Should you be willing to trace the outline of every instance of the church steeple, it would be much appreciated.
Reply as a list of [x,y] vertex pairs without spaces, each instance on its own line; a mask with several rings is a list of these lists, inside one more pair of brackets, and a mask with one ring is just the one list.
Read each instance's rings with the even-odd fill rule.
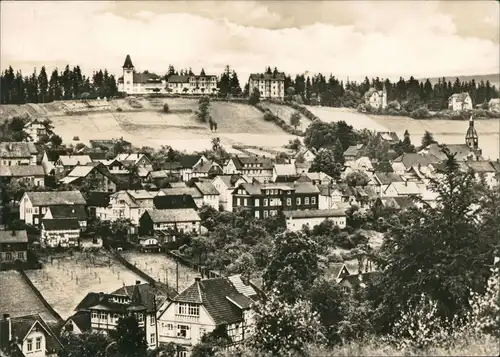
[[134,67],[132,63],[131,58],[129,54],[127,54],[124,64],[122,68],[125,69],[133,69]]
[[474,126],[474,121],[472,116],[471,115],[469,122],[469,127],[466,133],[465,140],[466,145],[471,149],[473,150],[477,150],[479,149],[478,140],[478,135],[476,130]]

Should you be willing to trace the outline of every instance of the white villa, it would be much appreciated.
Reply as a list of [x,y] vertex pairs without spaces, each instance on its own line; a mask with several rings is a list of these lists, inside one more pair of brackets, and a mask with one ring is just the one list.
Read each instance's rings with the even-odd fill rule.
[[127,55],[123,66],[123,76],[118,79],[118,89],[120,92],[124,92],[128,94],[148,94],[157,92],[161,92],[165,93],[166,81],[156,74],[145,71],[141,73],[136,72],[131,60],[130,55]]
[[284,83],[285,79],[285,73],[280,72],[278,73],[264,73],[250,74],[248,84],[249,82],[249,93],[252,93],[255,88],[259,89],[261,98],[270,98],[279,99],[283,100],[285,93]]
[[217,76],[213,75],[206,75],[204,69],[202,69],[199,75],[173,75],[168,78],[168,85],[166,90],[170,93],[179,94],[193,94],[197,95],[206,94],[215,94],[218,92],[217,83]]

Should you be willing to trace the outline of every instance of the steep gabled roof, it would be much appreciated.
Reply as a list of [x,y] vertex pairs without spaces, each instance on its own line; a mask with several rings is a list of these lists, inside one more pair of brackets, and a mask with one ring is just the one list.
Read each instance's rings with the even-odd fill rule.
[[195,209],[191,208],[185,208],[183,209],[177,209],[155,210],[147,210],[146,212],[154,223],[168,223],[191,222],[197,222],[201,221],[200,217]]
[[75,190],[73,191],[66,191],[32,192],[27,192],[26,194],[29,198],[33,206],[41,206],[64,205],[85,205],[86,203],[85,199],[80,191]]
[[0,176],[5,177],[44,177],[45,173],[43,166],[39,165],[18,165],[14,166],[0,166]]
[[78,230],[80,229],[80,225],[77,219],[43,219],[42,224],[43,228],[48,231],[69,230]]
[[33,315],[20,316],[11,318],[11,330],[12,336],[22,341],[33,327],[36,324],[40,326],[46,333],[46,350],[52,353],[58,351],[62,348],[61,344],[54,333],[50,327],[43,319],[38,313]]
[[345,217],[346,213],[342,210],[334,209],[320,209],[316,210],[303,210],[283,211],[283,214],[288,218],[324,218],[326,219],[332,217]]
[[29,142],[0,142],[0,157],[7,158],[28,158],[32,155],[36,155],[38,152],[36,148],[33,143]]
[[279,72],[276,74],[270,73],[256,73],[250,74],[249,80],[275,80],[280,81],[285,80],[286,76],[284,72]]
[[199,182],[195,182],[194,185],[203,195],[219,195],[219,193],[215,187],[211,182],[201,181],[197,181]]
[[134,67],[129,54],[127,54],[127,55],[122,68],[127,69],[133,69]]
[[109,199],[112,194],[113,193],[107,192],[97,192],[93,191],[88,194],[87,203],[87,205],[91,207],[108,207],[109,205]]
[[72,206],[55,206],[49,207],[53,219],[68,219],[85,220],[89,218],[83,205],[74,205]]
[[164,196],[159,195],[153,198],[153,202],[155,209],[159,210],[172,209],[182,209],[189,208],[196,209],[198,208],[191,195],[182,194],[184,195],[162,195]]
[[27,233],[25,230],[17,230],[13,232],[12,230],[0,230],[0,243],[26,243],[28,242],[28,238]]

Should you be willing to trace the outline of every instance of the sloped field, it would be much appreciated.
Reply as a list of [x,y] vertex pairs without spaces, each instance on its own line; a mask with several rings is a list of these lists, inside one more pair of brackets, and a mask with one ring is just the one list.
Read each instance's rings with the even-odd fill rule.
[[[291,115],[297,111],[289,106],[272,103],[266,102],[261,102],[261,104],[264,108],[268,108],[271,112],[286,122],[286,123],[291,125],[290,120]],[[296,128],[299,130],[305,131],[312,121],[307,118],[299,112],[300,116],[300,125]]]

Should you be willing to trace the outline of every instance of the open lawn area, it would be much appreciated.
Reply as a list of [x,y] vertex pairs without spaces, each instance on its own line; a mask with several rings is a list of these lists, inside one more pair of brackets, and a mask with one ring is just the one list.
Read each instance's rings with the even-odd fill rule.
[[43,269],[39,270],[27,271],[28,277],[46,299],[61,316],[65,319],[72,315],[76,307],[87,294],[91,292],[97,293],[102,292],[110,293],[118,289],[124,285],[134,285],[137,280],[144,282],[145,281],[119,263],[115,261],[103,252],[92,253],[76,253],[72,256],[54,259],[49,258],[43,261],[44,265]]
[[[22,277],[20,273],[16,271],[2,271],[0,274],[0,312],[9,314],[13,317],[39,313],[45,321],[56,321],[56,319],[45,307],[40,299],[35,294],[28,284]],[[31,273],[33,271],[27,271],[27,273]]]
[[364,129],[368,129],[372,131],[387,131],[388,129],[383,125],[374,120],[365,114],[359,113],[355,109],[326,107],[318,106],[304,106],[320,119],[325,122],[335,122],[344,121],[355,129],[359,130]]
[[[151,277],[175,289],[176,289],[176,262],[171,258],[162,253],[123,252],[121,255],[128,261],[147,274]],[[199,273],[180,264],[179,265],[179,287],[178,291],[180,292],[190,286],[194,281],[195,277],[200,277]]]

